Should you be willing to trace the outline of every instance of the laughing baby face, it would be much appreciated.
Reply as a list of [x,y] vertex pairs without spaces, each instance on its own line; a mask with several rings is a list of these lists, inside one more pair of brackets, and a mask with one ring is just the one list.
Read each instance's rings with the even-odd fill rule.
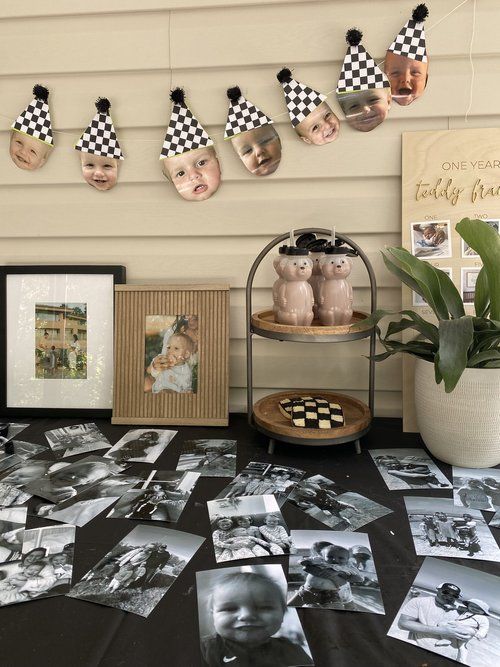
[[82,173],[85,181],[90,185],[100,191],[106,191],[111,189],[117,184],[118,170],[118,160],[89,153],[81,152],[81,161]]

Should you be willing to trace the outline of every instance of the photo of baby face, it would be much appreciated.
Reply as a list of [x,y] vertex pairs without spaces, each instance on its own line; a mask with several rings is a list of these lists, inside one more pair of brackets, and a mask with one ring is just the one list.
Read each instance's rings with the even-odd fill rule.
[[220,165],[214,147],[210,146],[187,152],[181,155],[163,159],[162,164],[163,173],[172,183],[182,198],[188,201],[203,201],[208,199],[219,189],[221,178]]
[[106,191],[111,189],[117,184],[118,172],[118,165],[119,161],[115,159],[97,155],[91,153],[81,152],[81,165],[83,178],[89,185],[100,191]]
[[231,141],[233,148],[241,159],[248,171],[257,176],[266,176],[275,172],[280,164],[281,158],[281,142],[278,134],[272,125],[268,124],[261,127],[238,134]]
[[39,169],[44,165],[50,154],[52,147],[44,142],[26,134],[13,130],[11,134],[10,146],[9,150],[11,159],[18,168],[31,171]]
[[428,63],[413,59],[387,51],[384,68],[391,85],[392,96],[395,102],[402,106],[410,105],[413,101],[422,95],[426,87],[428,75]]
[[391,104],[391,95],[390,88],[386,88],[372,89],[360,91],[355,91],[350,93],[338,95],[338,101],[345,115],[347,123],[354,129],[363,132],[368,132],[374,129],[382,123],[387,117]]
[[319,105],[302,121],[294,128],[299,136],[306,144],[323,145],[333,142],[338,138],[340,126],[339,120],[325,101]]

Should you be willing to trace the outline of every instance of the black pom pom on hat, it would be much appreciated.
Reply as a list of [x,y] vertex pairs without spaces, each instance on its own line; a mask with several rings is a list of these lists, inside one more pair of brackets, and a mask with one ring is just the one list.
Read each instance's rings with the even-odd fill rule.
[[110,101],[106,98],[98,98],[96,102],[95,103],[96,108],[99,113],[108,115],[111,105]]
[[424,3],[420,3],[422,4],[417,5],[413,11],[412,16],[412,20],[418,23],[425,21],[429,14],[429,11],[427,7]]
[[284,67],[276,75],[279,82],[283,84],[288,82],[291,80],[292,76],[291,70],[288,68]]
[[183,89],[179,87],[178,87],[170,91],[170,99],[174,104],[181,105],[181,106],[185,105],[185,93]]
[[227,96],[229,100],[233,103],[236,103],[238,100],[242,95],[241,90],[239,86],[233,86],[235,87],[228,88],[227,91]]
[[35,98],[46,103],[47,103],[49,94],[49,92],[47,88],[39,84],[36,84],[33,89],[33,94]]
[[347,43],[351,46],[358,46],[361,42],[363,34],[358,28],[352,28],[347,31],[346,35],[346,39]]

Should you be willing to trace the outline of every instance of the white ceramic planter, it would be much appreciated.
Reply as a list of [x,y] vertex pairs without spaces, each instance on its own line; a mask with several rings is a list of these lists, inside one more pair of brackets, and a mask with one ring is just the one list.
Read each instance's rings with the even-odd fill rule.
[[430,452],[441,461],[458,466],[475,468],[492,467],[500,463],[500,369],[484,369],[466,368],[454,391],[446,395],[443,382],[437,386],[434,376],[434,367],[432,363],[417,358],[415,366],[415,404],[417,421],[421,436]]

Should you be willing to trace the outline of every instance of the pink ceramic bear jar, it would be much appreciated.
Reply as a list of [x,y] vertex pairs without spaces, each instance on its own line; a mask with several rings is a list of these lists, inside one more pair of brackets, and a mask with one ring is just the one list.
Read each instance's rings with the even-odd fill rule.
[[304,248],[288,247],[285,256],[280,263],[283,279],[283,283],[279,286],[278,295],[278,310],[275,317],[278,323],[296,326],[310,326],[313,319],[313,306],[314,300],[312,288],[308,281],[312,274],[313,262],[308,256],[308,250]]
[[322,324],[328,326],[334,326],[347,324],[351,322],[353,310],[353,296],[352,287],[346,279],[350,274],[352,266],[350,261],[346,254],[346,249],[341,247],[330,247],[326,249],[324,257],[320,261],[320,267],[325,280],[320,284],[320,290],[318,312],[319,318]]
[[281,285],[284,281],[283,280],[281,265],[282,260],[284,259],[287,247],[286,245],[282,245],[279,249],[279,254],[274,257],[273,262],[273,267],[277,274],[278,278],[274,283],[272,288],[273,306],[273,312],[276,320],[278,310],[278,299],[279,289]]
[[325,241],[320,240],[321,242],[309,247],[310,252],[309,256],[313,263],[313,268],[312,275],[308,282],[311,286],[313,290],[314,302],[313,308],[314,318],[318,318],[318,310],[320,294],[320,287],[325,279],[321,270],[320,261],[323,256],[324,256],[326,247],[328,247]]

